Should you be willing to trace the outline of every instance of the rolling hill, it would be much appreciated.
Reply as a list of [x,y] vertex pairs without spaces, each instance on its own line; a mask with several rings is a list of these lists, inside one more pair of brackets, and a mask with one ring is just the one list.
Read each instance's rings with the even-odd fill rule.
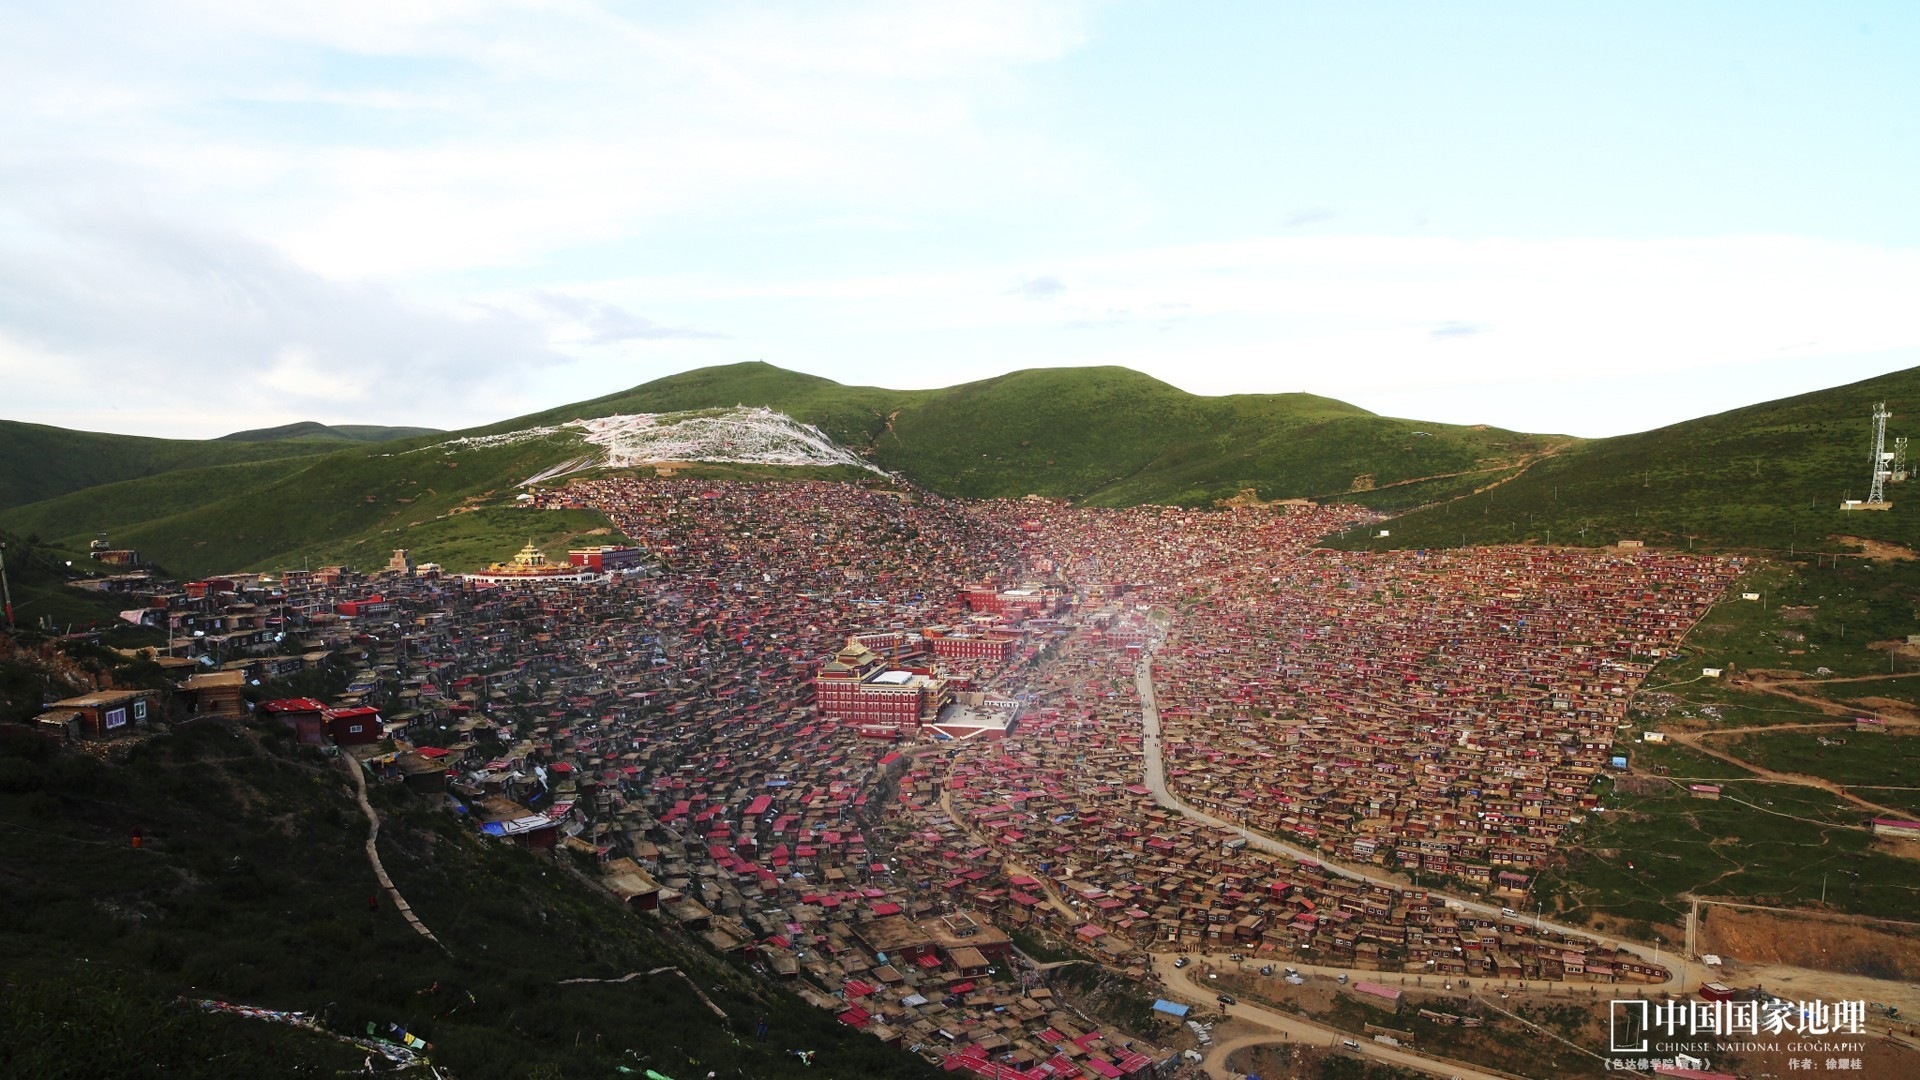
[[1572,444],[1497,487],[1397,517],[1387,541],[1347,540],[1349,546],[1429,547],[1525,541],[1596,545],[1631,537],[1655,544],[1779,551],[1845,550],[1830,537],[1847,536],[1911,545],[1920,529],[1920,479],[1887,485],[1892,511],[1842,511],[1842,498],[1864,499],[1870,482],[1871,410],[1883,400],[1893,415],[1887,438],[1920,431],[1920,369],[1910,369],[1842,386],[1751,406],[1645,432]]
[[338,447],[338,442],[295,439],[261,443],[162,439],[77,431],[42,425],[0,420],[0,509],[15,507],[104,484],[159,475],[177,470],[322,454]]
[[[1354,501],[1397,516],[1385,541],[1353,535],[1337,543],[1412,546],[1536,541],[1593,545],[1625,538],[1783,551],[1838,535],[1904,542],[1920,523],[1920,503],[1894,484],[1892,512],[1840,512],[1841,497],[1865,495],[1870,407],[1884,399],[1894,412],[1893,435],[1920,404],[1920,368],[1614,439],[1584,440],[1384,417],[1338,401],[1302,394],[1201,397],[1124,368],[1034,369],[943,389],[906,391],[850,386],[754,361],[678,374],[606,396],[461,432],[421,434],[377,444],[301,436],[276,442],[169,442],[11,425],[0,428],[0,451],[16,504],[0,510],[0,526],[74,552],[101,531],[181,574],[340,560],[363,566],[382,562],[391,549],[452,531],[478,552],[487,536],[447,524],[456,515],[506,503],[525,482],[605,463],[605,444],[585,421],[608,416],[684,412],[705,422],[763,407],[813,427],[857,457],[934,492],[960,497],[1056,496],[1091,505],[1205,504],[1246,492],[1260,499],[1300,497]],[[747,463],[693,470],[735,476],[814,475],[856,480],[866,473],[848,464],[825,470]]]
[[299,439],[318,439],[351,442],[377,443],[420,435],[437,434],[440,429],[417,427],[395,427],[371,425],[327,425],[309,421],[273,427],[234,432],[214,440],[220,442],[272,442]]
[[[1249,489],[1260,498],[1351,496],[1386,508],[1409,505],[1503,474],[1571,440],[1385,418],[1339,402],[1303,394],[1200,397],[1123,368],[1029,370],[941,390],[905,391],[849,386],[755,362],[682,373],[604,397],[453,434],[421,435],[371,446],[305,439],[279,443],[221,443],[221,447],[302,447],[309,455],[294,463],[191,461],[140,479],[103,478],[83,494],[53,495],[0,513],[0,525],[78,551],[100,531],[180,574],[341,560],[374,565],[437,521],[508,500],[526,480],[580,466],[597,452],[579,421],[619,414],[770,408],[811,426],[873,464],[941,494],[979,498],[1043,493],[1105,506],[1157,501],[1201,505]],[[746,464],[727,467],[728,475],[788,475],[794,467]],[[855,480],[866,473],[843,464],[818,475]]]

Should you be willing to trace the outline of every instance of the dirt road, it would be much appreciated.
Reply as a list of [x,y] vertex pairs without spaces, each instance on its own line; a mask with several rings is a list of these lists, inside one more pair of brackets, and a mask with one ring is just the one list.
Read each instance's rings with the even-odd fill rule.
[[[1256,1004],[1241,1002],[1223,1006],[1215,1000],[1216,993],[1201,976],[1198,965],[1176,971],[1173,956],[1156,955],[1154,968],[1169,991],[1196,1003],[1193,1014],[1200,1018],[1226,1016],[1264,1030],[1237,1034],[1207,1049],[1203,1067],[1214,1080],[1231,1080],[1235,1075],[1225,1065],[1230,1053],[1247,1046],[1290,1043],[1345,1049],[1347,1053],[1431,1075],[1469,1080],[1514,1080],[1513,1076],[1380,1043]],[[1355,1045],[1342,1048],[1344,1041]]]
[[[1908,816],[1905,812],[1871,802],[1853,794],[1846,787],[1821,778],[1803,774],[1778,772],[1707,745],[1704,739],[1748,732],[1773,731],[1826,726],[1825,725],[1772,725],[1699,732],[1666,732],[1667,738],[1706,755],[1751,771],[1759,777],[1776,783],[1815,788],[1827,792],[1844,801],[1877,815],[1901,818]],[[1824,826],[1845,827],[1832,822],[1816,822]]]

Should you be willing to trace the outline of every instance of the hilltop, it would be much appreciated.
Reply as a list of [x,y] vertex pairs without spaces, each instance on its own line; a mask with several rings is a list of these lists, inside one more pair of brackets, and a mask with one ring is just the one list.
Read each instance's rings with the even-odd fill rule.
[[321,439],[337,441],[375,443],[416,436],[440,433],[440,429],[420,427],[400,427],[369,425],[325,425],[311,420],[268,428],[253,429],[231,433],[214,440],[221,442],[271,442],[298,439]]
[[69,430],[50,426],[0,420],[0,510],[22,505],[109,483],[162,475],[175,471],[315,455],[337,448],[337,441],[326,443],[300,438],[261,443],[163,439]]
[[1627,538],[1668,546],[1707,546],[1771,551],[1848,550],[1853,542],[1833,540],[1839,536],[1909,545],[1920,528],[1920,479],[1887,485],[1892,511],[1842,511],[1842,498],[1864,499],[1870,483],[1871,409],[1883,400],[1892,414],[1887,438],[1920,433],[1920,367],[1625,436],[1573,443],[1496,487],[1409,513],[1392,521],[1388,540],[1344,540],[1347,546],[1433,547],[1525,541],[1596,545]]
[[[645,463],[611,460],[587,422],[616,415],[667,414],[735,417],[720,440],[759,442],[770,424],[787,423],[786,446],[812,445],[805,455],[744,455],[684,447],[657,456],[691,455],[693,474],[770,477],[800,475],[872,481],[878,469],[940,494],[972,498],[1043,494],[1102,506],[1155,502],[1201,505],[1228,498],[1352,498],[1388,510],[1414,505],[1505,476],[1571,439],[1382,417],[1340,402],[1304,394],[1198,397],[1136,372],[1110,367],[1031,370],[939,390],[909,391],[856,387],[755,362],[673,375],[612,395],[459,432],[413,436],[375,445],[316,439],[186,444],[217,448],[128,475],[107,470],[44,488],[37,500],[0,512],[0,525],[75,552],[100,533],[181,574],[339,560],[378,565],[395,546],[421,549],[456,516],[506,505],[524,484],[586,468]],[[86,456],[85,437],[68,449],[41,448],[37,455]],[[743,409],[776,411],[781,420],[743,421]],[[29,472],[40,457],[0,454]]]
[[[1396,517],[1386,539],[1355,532],[1336,545],[1422,547],[1526,541],[1595,546],[1630,537],[1653,543],[1786,551],[1844,536],[1903,543],[1920,527],[1920,501],[1892,486],[1893,511],[1841,513],[1840,498],[1865,495],[1870,406],[1887,400],[1896,437],[1920,407],[1920,368],[1622,437],[1589,440],[1384,417],[1336,400],[1304,394],[1197,396],[1123,367],[1033,369],[942,389],[905,391],[852,386],[754,361],[676,374],[610,395],[454,433],[416,433],[371,445],[302,424],[205,442],[136,439],[15,424],[0,426],[0,526],[72,553],[101,533],[181,574],[335,561],[376,566],[396,546],[427,550],[455,533],[469,541],[459,558],[481,564],[524,527],[507,519],[456,521],[461,515],[506,513],[517,490],[586,470],[670,468],[682,474],[769,479],[796,475],[879,483],[878,471],[941,495],[984,498],[1040,494],[1088,505],[1177,504],[1298,498],[1359,503]],[[565,542],[606,524],[587,519],[533,530],[544,543]]]

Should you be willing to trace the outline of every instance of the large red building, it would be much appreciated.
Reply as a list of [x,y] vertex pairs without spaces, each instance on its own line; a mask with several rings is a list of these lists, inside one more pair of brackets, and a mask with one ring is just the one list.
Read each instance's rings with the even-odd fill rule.
[[1064,601],[1064,594],[1055,588],[1031,585],[999,590],[991,581],[966,585],[963,598],[968,607],[975,612],[1001,615],[1012,621],[1051,615],[1058,611]]
[[942,708],[952,701],[953,693],[947,681],[925,668],[898,668],[885,663],[879,655],[855,638],[819,669],[814,681],[820,716],[863,725],[897,725],[911,728],[936,718]]
[[576,567],[585,567],[596,571],[607,572],[636,569],[644,564],[645,550],[636,547],[604,545],[599,547],[569,550],[569,564]]
[[927,627],[922,632],[928,649],[934,656],[970,659],[984,659],[1005,662],[1012,658],[1018,641],[1017,635],[989,631],[984,633],[941,627]]

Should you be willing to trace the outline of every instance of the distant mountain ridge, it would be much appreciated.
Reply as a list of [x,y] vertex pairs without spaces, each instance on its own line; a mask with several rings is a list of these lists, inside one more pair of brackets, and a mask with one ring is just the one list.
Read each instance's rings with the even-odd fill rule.
[[253,429],[231,433],[212,440],[220,442],[272,442],[299,439],[325,439],[355,442],[376,443],[417,436],[442,433],[442,429],[422,427],[402,427],[367,425],[327,425],[311,421],[306,421],[267,428]]
[[211,440],[177,440],[70,430],[51,426],[0,420],[0,510],[36,502],[103,484],[159,475],[179,470],[319,454],[338,446],[304,440],[286,440],[268,443],[227,443]]
[[[101,530],[181,574],[279,566],[301,560],[380,565],[394,546],[430,547],[466,511],[510,505],[519,484],[597,466],[576,422],[621,415],[765,408],[815,428],[857,458],[930,490],[955,497],[1052,496],[1090,505],[1206,504],[1300,498],[1357,502],[1398,516],[1385,536],[1332,540],[1351,546],[1429,546],[1533,540],[1592,545],[1624,538],[1766,547],[1842,534],[1906,543],[1920,524],[1920,500],[1895,491],[1893,513],[1837,515],[1841,496],[1865,494],[1867,408],[1884,397],[1898,418],[1920,412],[1920,368],[1635,435],[1593,440],[1392,418],[1311,394],[1197,396],[1123,367],[1033,369],[937,390],[857,387],[752,361],[675,374],[610,395],[459,432],[414,434],[380,444],[350,441],[362,428],[291,425],[202,442],[137,439],[0,423],[0,507],[0,526],[78,552]],[[695,465],[709,475],[873,477],[852,466]]]

